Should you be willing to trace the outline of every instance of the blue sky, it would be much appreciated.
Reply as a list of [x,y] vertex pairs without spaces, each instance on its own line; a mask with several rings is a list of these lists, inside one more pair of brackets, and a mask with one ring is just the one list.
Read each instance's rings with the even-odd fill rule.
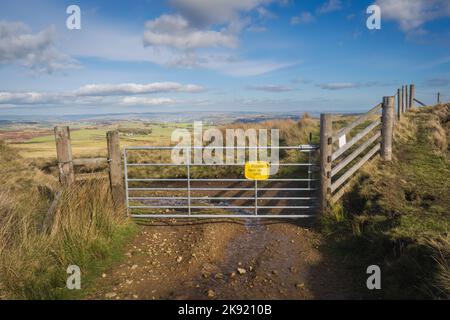
[[[392,95],[401,84],[416,83],[417,98],[431,103],[437,90],[442,92],[444,99],[450,100],[450,0],[377,0],[373,1],[321,0],[314,1],[268,0],[68,1],[19,1],[0,2],[0,115],[55,114],[206,111],[238,111],[277,112],[304,111],[317,112],[362,111],[379,102],[384,95]],[[373,3],[381,7],[381,30],[368,30],[366,8]],[[81,10],[81,30],[68,30],[66,25],[68,5],[78,5]]]

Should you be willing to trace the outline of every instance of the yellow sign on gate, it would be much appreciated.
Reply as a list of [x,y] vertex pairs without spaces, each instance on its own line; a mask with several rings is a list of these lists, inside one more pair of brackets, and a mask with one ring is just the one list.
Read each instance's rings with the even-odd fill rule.
[[261,161],[250,161],[245,163],[245,175],[246,179],[253,180],[266,180],[269,178],[270,170],[270,166],[269,162]]

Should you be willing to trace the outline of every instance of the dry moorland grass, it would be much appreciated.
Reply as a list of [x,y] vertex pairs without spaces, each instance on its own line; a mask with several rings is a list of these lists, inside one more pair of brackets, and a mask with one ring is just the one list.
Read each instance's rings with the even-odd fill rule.
[[67,276],[66,270],[69,265],[78,265],[82,271],[82,285],[86,284],[102,267],[118,255],[120,245],[132,230],[123,213],[115,210],[110,199],[108,183],[103,180],[92,180],[88,182],[78,182],[72,187],[63,192],[54,218],[47,232],[43,232],[41,228],[45,214],[50,206],[57,183],[55,178],[33,167],[2,142],[0,142],[0,225],[0,295],[4,298],[31,299],[52,299],[74,296],[65,287]]
[[377,262],[384,271],[384,289],[380,297],[387,298],[446,298],[450,297],[449,267],[450,245],[448,236],[450,228],[450,171],[448,138],[449,131],[450,105],[445,105],[418,109],[407,113],[401,122],[395,125],[394,161],[388,164],[378,160],[367,163],[353,180],[354,185],[343,198],[342,205],[334,208],[334,218],[324,224],[326,232],[332,235],[346,252],[354,254],[353,260],[359,267]]

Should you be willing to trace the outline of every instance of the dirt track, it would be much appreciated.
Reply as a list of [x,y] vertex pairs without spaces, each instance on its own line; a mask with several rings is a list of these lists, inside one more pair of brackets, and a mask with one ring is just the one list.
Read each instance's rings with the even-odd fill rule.
[[338,299],[351,298],[350,289],[350,277],[341,268],[341,263],[324,255],[320,249],[322,239],[303,222],[301,226],[292,221],[254,220],[188,221],[161,222],[140,226],[139,234],[126,249],[126,259],[104,274],[95,285],[95,290],[87,296],[93,299]]

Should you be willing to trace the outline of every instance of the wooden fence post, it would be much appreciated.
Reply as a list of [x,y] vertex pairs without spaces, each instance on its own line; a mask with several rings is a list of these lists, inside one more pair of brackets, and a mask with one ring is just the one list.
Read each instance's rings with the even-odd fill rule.
[[405,97],[405,87],[403,84],[401,90],[402,100],[402,113],[405,113],[406,111],[405,102],[406,104]]
[[437,94],[437,104],[440,105],[441,104],[440,93],[439,91]]
[[399,88],[397,91],[397,100],[398,108],[397,112],[398,112],[397,118],[398,116],[398,121],[400,121],[402,117],[402,112],[403,112],[402,108],[403,104],[402,96],[402,92]]
[[415,85],[413,84],[410,85],[409,100],[409,108],[412,109],[414,108],[415,89]]
[[384,161],[392,161],[392,149],[393,133],[394,111],[394,97],[390,96],[388,97],[383,97],[382,112],[382,132],[381,151],[381,155]]
[[324,215],[327,211],[329,206],[331,195],[331,168],[332,146],[332,114],[321,114],[320,117],[320,187],[319,192],[320,210],[320,214]]
[[125,198],[124,189],[122,176],[121,161],[121,157],[119,136],[119,132],[117,130],[107,132],[108,159],[109,168],[109,172],[110,186],[113,199],[116,207],[120,207],[124,205],[124,196]]
[[408,87],[409,86],[405,85],[405,110],[408,111],[409,109],[409,104],[408,91]]
[[71,146],[70,135],[70,131],[68,126],[56,126],[54,129],[56,146],[59,175],[60,182],[63,186],[67,186],[75,181]]

